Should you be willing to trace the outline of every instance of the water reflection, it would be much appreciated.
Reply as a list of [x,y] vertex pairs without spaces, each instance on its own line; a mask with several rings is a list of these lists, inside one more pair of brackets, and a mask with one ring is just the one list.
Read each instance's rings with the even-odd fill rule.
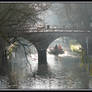
[[[8,85],[7,83],[8,87],[9,88],[13,88],[24,89],[31,89],[35,90],[35,89],[39,90],[44,89],[48,90],[49,89],[55,89],[59,90],[64,89],[68,89],[73,88],[73,89],[77,88],[75,89],[84,88],[89,88],[88,85],[89,87],[89,82],[88,73],[85,68],[86,67],[82,68],[80,66],[80,56],[73,53],[66,52],[64,55],[60,55],[56,56],[55,55],[51,55],[47,53],[47,60],[49,69],[48,73],[47,73],[44,75],[38,75],[36,71],[37,71],[37,67],[38,61],[31,61],[32,67],[32,73],[29,74],[29,76],[27,76],[23,79],[22,80],[18,79],[18,85],[17,82],[14,81],[17,79],[13,79],[13,82],[10,83],[12,83],[10,87],[9,85],[11,84]],[[7,88],[7,86],[4,85],[3,88]],[[13,86],[16,85],[18,86]]]
[[72,58],[70,54],[70,57],[67,53],[67,56],[66,54],[61,56],[60,54],[59,56],[49,55],[47,52],[47,57],[48,57],[47,59],[50,71],[47,72],[51,72],[46,75],[48,76],[44,75],[43,76],[35,74],[35,78],[34,76],[29,78],[26,78],[28,79],[24,81],[26,82],[22,83],[23,84],[19,87],[21,88],[36,89],[47,89],[45,90],[52,89],[64,89],[68,88],[66,89],[75,88],[88,88],[88,85],[89,81],[87,71],[81,68],[80,67],[80,63],[79,65],[80,59],[80,57],[79,56],[75,56],[74,58],[74,54]]

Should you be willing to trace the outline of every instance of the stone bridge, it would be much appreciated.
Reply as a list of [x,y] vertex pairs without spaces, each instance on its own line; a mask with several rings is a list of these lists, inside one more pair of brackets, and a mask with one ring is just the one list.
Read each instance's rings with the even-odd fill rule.
[[[56,32],[33,32],[27,31],[23,32],[25,31],[21,32],[17,31],[13,33],[11,33],[7,34],[11,37],[22,37],[27,40],[31,42],[32,44],[33,42],[33,46],[34,44],[38,52],[38,69],[41,69],[39,68],[41,64],[47,65],[47,59],[46,52],[49,45],[56,39],[60,37],[67,36],[65,37],[70,37],[79,41],[82,46],[86,49],[87,47],[86,43],[84,42],[86,42],[86,38],[91,39],[92,33],[89,31],[84,31],[86,32],[82,31],[76,31],[76,30],[72,32],[70,31],[63,32],[63,31],[58,32],[60,31]],[[84,41],[83,43],[81,42]]]

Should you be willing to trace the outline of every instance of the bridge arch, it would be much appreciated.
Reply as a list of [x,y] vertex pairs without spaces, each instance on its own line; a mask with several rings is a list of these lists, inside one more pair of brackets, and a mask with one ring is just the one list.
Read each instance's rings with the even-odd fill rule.
[[80,44],[82,47],[86,49],[85,45],[86,43],[86,38],[88,37],[82,38],[81,38],[73,36],[62,36],[58,35],[58,36],[55,37],[55,36],[52,37],[54,38],[49,41],[47,49],[48,49],[49,46],[54,42],[60,38],[64,40],[66,39],[64,38],[68,38],[69,41],[69,39],[72,40],[76,40],[76,42]]
[[[12,71],[17,72],[21,74],[21,72],[24,76],[24,74],[32,72],[37,70],[38,62],[38,52],[34,44],[32,43],[28,40],[22,37],[20,37],[16,38],[20,41],[18,41],[20,45],[18,49],[17,49],[14,57],[14,53],[12,58],[11,60],[12,62]],[[20,69],[23,67],[26,67],[24,69]],[[27,70],[27,72],[23,72],[26,71],[26,68]],[[24,47],[25,45],[25,49]],[[17,40],[16,41],[17,43]],[[27,68],[28,67],[28,70]]]
[[[71,58],[73,58],[74,61],[74,58],[76,56],[72,57],[72,50],[71,50],[69,45],[70,45],[70,42],[69,41],[72,41],[73,39],[75,43],[77,42],[78,45],[79,47],[77,48],[84,47],[84,45],[82,44],[82,41],[83,39],[80,39],[75,37],[70,37],[70,36],[58,36],[58,37],[56,37],[56,38],[52,39],[52,41],[50,42],[50,44],[48,45],[48,48],[47,48],[47,62],[50,67],[51,68],[53,69],[54,64],[56,64],[56,63],[58,60],[61,61],[62,58],[61,58],[63,55],[66,56],[68,53],[67,52],[68,52],[68,49],[71,53],[68,54],[71,54],[71,55],[69,55]],[[55,47],[56,43],[58,45],[60,44],[65,52],[65,53],[59,56],[56,55],[54,55],[53,54],[51,55],[51,53],[49,53],[51,47],[52,48]],[[64,40],[68,42],[63,42]],[[67,49],[66,47],[68,47]],[[67,44],[66,44],[67,43]],[[69,43],[69,44],[68,43]],[[67,46],[68,45],[68,46]],[[65,54],[65,55],[64,54]],[[79,58],[80,58],[80,57]]]

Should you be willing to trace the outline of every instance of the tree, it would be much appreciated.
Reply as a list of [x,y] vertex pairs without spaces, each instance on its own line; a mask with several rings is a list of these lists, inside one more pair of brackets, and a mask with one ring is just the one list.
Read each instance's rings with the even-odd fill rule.
[[[42,21],[38,16],[40,13],[48,9],[49,4],[44,2],[45,3],[39,2],[40,3],[34,2],[30,2],[32,3],[0,3],[0,39],[1,37],[0,42],[0,44],[4,44],[3,46],[1,45],[1,48],[4,48],[2,49],[0,49],[1,50],[1,54],[5,52],[6,52],[6,47],[11,45],[12,44],[18,40],[16,39],[18,38],[14,37],[13,38],[8,36],[8,32],[9,33],[17,31],[26,31],[26,30],[28,31],[30,27],[33,27],[38,21]],[[7,56],[5,54],[4,57],[0,57],[3,58]],[[4,61],[2,61],[2,59],[1,60],[3,63]],[[22,43],[21,45],[23,45]]]
[[26,31],[27,29],[27,32],[29,28],[34,26],[37,21],[41,21],[42,20],[38,18],[38,16],[40,13],[48,8],[48,3],[33,3],[35,2],[31,3],[27,4],[29,3],[20,3],[22,4],[18,3],[9,3],[11,4],[7,3],[9,4],[2,3],[4,4],[0,4],[0,14],[1,12],[0,19],[0,33],[4,35],[7,33],[14,31],[24,31],[22,30]]
[[89,7],[88,5],[90,4],[84,3],[80,3],[74,4],[68,3],[70,4],[64,4],[66,12],[67,18],[69,19],[70,23],[73,23],[71,24],[76,26],[74,26],[76,29],[77,25],[79,29],[83,29],[90,30],[91,28],[90,29],[91,17],[92,13],[88,11],[92,9],[92,7],[91,3]]

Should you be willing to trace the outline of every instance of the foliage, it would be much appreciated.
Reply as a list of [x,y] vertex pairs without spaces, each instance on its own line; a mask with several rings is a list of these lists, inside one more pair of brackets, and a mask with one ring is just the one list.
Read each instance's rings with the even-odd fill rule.
[[72,25],[72,26],[84,29],[89,29],[90,27],[90,25],[89,25],[91,21],[90,22],[91,18],[91,15],[92,13],[88,11],[91,9],[92,9],[92,5],[89,6],[91,7],[87,6],[90,4],[84,3],[73,4],[69,3],[70,4],[65,4],[66,14],[68,18],[68,19]]
[[7,52],[7,56],[10,57],[11,57],[12,53],[17,47],[18,43],[16,42],[13,43],[8,47]]
[[90,28],[90,24],[92,24],[92,7],[92,3],[85,3],[87,2],[79,3],[73,3],[69,2],[71,3],[59,3],[55,5],[56,4],[52,5],[55,6],[53,10],[57,15],[59,19],[59,22],[60,26],[64,27],[68,27],[74,29],[72,28],[77,29],[82,29],[86,31],[86,30],[90,30],[91,32],[92,25],[91,26]]
[[[45,3],[39,2],[40,3],[36,2],[32,2],[28,3],[0,3],[0,37],[4,39],[4,43],[6,43],[6,46],[2,48],[7,48],[8,46],[7,52],[7,56],[10,57],[12,56],[12,52],[17,48],[20,47],[17,45],[21,44],[24,48],[25,52],[25,54],[30,53],[31,53],[28,44],[23,44],[19,41],[18,41],[16,37],[13,37],[13,38],[9,35],[7,34],[9,34],[16,31],[24,31],[28,30],[27,31],[32,27],[39,21],[43,21],[37,16],[40,14],[44,11],[47,10],[50,5],[48,3],[44,2]],[[26,54],[25,56],[27,61],[28,61],[27,58]],[[0,41],[0,44],[2,44],[2,41]]]
[[81,46],[82,45],[76,44],[78,45],[72,45],[71,43],[70,47],[73,52],[81,53],[81,48],[80,50]]
[[[81,61],[80,66],[81,67],[85,67],[87,71],[88,71],[90,76],[92,76],[92,57],[86,56],[86,51],[83,49],[80,54]],[[86,60],[85,61],[85,59],[86,59]]]
[[44,2],[45,3],[30,2],[32,3],[0,3],[0,32],[1,36],[9,42],[9,39],[12,37],[8,37],[8,33],[10,33],[14,31],[24,31],[28,30],[27,31],[32,27],[39,21],[43,21],[38,17],[39,14],[47,9],[48,9],[49,5],[50,6],[49,4]]

